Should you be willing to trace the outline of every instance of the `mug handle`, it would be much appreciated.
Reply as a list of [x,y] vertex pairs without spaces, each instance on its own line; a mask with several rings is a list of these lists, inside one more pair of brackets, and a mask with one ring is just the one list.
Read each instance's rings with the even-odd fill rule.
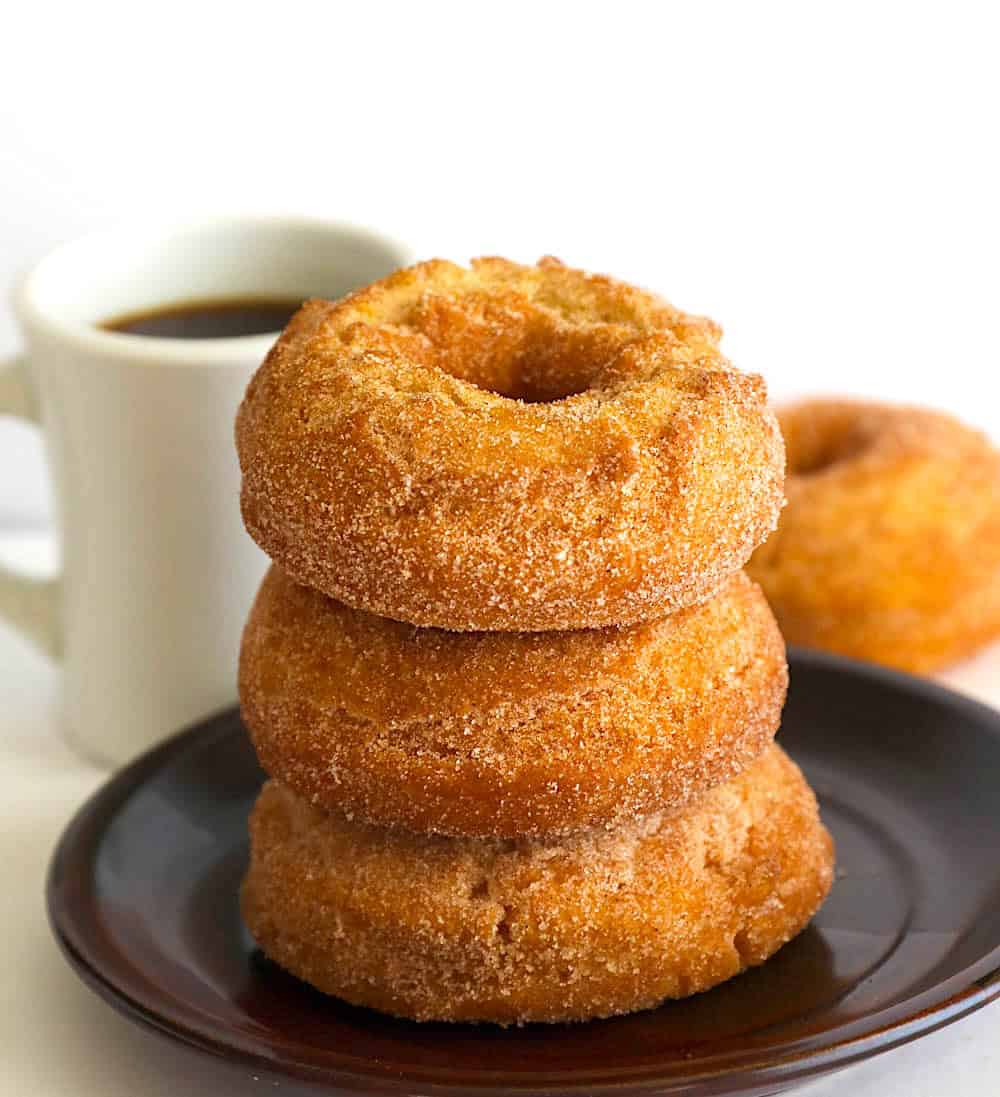
[[[30,578],[0,564],[0,615],[44,652],[55,658],[60,654],[60,641],[58,615],[60,582],[56,579],[41,580]],[[37,407],[28,375],[26,361],[22,358],[16,358],[0,366],[0,416],[7,415],[22,419],[34,425],[40,425]]]

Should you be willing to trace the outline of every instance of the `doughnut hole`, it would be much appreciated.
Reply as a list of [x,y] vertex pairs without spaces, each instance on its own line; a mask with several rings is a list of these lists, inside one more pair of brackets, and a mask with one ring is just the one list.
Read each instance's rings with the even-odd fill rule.
[[790,476],[809,477],[819,475],[857,458],[870,448],[872,441],[871,433],[863,422],[836,409],[834,413],[808,421],[783,424],[786,449],[787,471]]
[[465,294],[459,298],[427,294],[416,303],[398,326],[400,330],[421,340],[427,353],[426,363],[488,392],[527,403],[550,403],[578,395],[600,385],[607,378],[623,349],[647,335],[634,325],[597,320],[593,322],[567,321],[557,308],[539,305],[525,295],[509,293],[501,300],[483,292]]

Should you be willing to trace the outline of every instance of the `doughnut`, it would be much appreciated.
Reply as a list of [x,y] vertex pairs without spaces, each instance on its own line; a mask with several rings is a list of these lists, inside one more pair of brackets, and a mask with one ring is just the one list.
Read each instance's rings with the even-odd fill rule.
[[832,880],[833,845],[818,816],[815,798],[796,766],[774,745],[736,780],[711,790],[691,811],[670,816],[652,815],[612,831],[596,830],[557,840],[484,840],[421,836],[371,827],[318,811],[273,780],[265,786],[251,816],[251,860],[241,897],[244,920],[259,946],[274,962],[321,990],[358,1005],[417,1020],[520,1022],[581,1020],[643,1009],[704,990],[764,961],[804,927],[826,896]]
[[535,633],[459,633],[417,628],[358,611],[295,583],[274,567],[262,584],[244,632],[239,679],[243,718],[265,770],[315,805],[373,824],[470,837],[509,837],[564,833],[595,825],[609,826],[652,811],[675,810],[743,769],[765,749],[777,731],[787,683],[784,643],[760,589],[738,571],[711,600],[650,624],[599,630]]
[[909,671],[928,672],[961,659],[1000,634],[1000,454],[982,434],[939,412],[908,407],[842,400],[811,399],[778,412],[788,451],[788,502],[777,531],[754,555],[747,569],[764,589],[788,642],[823,649]]
[[263,550],[293,578],[352,607],[417,625],[455,630],[535,631],[620,626],[663,615],[708,597],[774,528],[783,499],[783,446],[761,379],[734,369],[716,348],[720,332],[711,322],[684,314],[651,294],[547,260],[530,267],[491,257],[473,261],[468,269],[440,260],[417,264],[336,302],[312,300],[296,314],[250,383],[237,417],[236,437],[242,474],[241,505],[246,528]]

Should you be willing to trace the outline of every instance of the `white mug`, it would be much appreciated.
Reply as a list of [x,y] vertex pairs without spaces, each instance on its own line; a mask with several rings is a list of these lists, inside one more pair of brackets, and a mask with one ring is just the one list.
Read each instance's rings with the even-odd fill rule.
[[27,350],[0,372],[0,412],[42,423],[53,477],[64,567],[58,581],[40,583],[8,571],[0,572],[0,613],[64,666],[64,719],[67,736],[87,757],[115,765],[234,700],[238,637],[267,561],[242,529],[239,513],[239,475],[233,440],[233,420],[248,380],[276,337],[272,334],[213,339],[169,339],[102,330],[102,321],[185,301],[262,296],[275,298],[338,297],[409,262],[402,245],[356,227],[297,219],[217,219],[173,228],[119,228],[66,244],[41,261],[18,285],[13,299]]

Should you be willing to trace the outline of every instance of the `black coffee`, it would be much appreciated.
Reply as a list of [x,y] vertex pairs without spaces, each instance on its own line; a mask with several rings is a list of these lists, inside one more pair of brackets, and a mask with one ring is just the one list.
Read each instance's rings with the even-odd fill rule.
[[296,299],[264,298],[224,298],[181,302],[138,313],[112,318],[98,325],[104,330],[128,334],[177,339],[217,339],[280,332],[302,302]]

